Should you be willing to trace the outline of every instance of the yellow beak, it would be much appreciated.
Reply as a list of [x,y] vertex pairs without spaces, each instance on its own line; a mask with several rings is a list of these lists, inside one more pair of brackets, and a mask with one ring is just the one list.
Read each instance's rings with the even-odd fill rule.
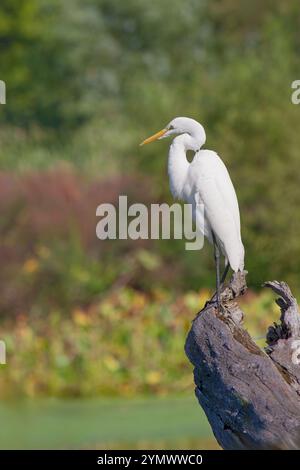
[[167,129],[163,129],[146,139],[142,142],[140,144],[141,146],[145,144],[148,144],[158,139],[164,135],[167,131]]

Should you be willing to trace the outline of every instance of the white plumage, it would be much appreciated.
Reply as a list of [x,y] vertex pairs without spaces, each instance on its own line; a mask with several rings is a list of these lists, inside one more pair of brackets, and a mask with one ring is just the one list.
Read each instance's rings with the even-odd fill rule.
[[[161,139],[169,136],[176,135],[170,146],[168,164],[168,171],[171,191],[174,197],[192,204],[193,210],[193,215],[197,228],[202,231],[211,243],[215,243],[222,252],[235,272],[244,268],[244,249],[241,237],[239,206],[233,185],[226,167],[215,151],[201,149],[207,139],[203,126],[192,118],[179,117],[174,119],[161,131],[145,140],[142,144],[149,143],[157,139]],[[196,152],[191,163],[187,160],[186,154],[189,149]],[[204,207],[204,213],[200,208],[201,203]]]
[[199,217],[203,218],[203,211],[197,209],[196,204],[203,204],[204,208],[204,221],[196,222],[198,228],[204,227],[204,234],[212,244],[212,229],[215,234],[221,250],[235,272],[244,268],[244,249],[241,238],[240,225],[240,217],[238,203],[234,188],[226,167],[220,158],[215,152],[207,150],[199,150],[196,154],[190,166],[187,174],[186,185],[191,188],[189,197],[184,199],[194,205],[195,219]]

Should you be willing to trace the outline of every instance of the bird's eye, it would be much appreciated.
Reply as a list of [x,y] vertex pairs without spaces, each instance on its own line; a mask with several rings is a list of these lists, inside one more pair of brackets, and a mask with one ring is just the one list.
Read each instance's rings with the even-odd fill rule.
[[174,128],[171,124],[168,129],[171,130],[175,129]]

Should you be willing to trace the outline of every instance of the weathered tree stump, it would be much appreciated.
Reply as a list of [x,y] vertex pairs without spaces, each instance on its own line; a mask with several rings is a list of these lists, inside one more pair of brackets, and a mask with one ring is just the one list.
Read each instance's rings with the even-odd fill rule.
[[264,284],[280,296],[277,302],[281,309],[280,325],[275,324],[269,328],[266,337],[268,346],[263,350],[257,346],[246,330],[242,326],[243,314],[236,302],[236,298],[246,290],[245,273],[236,273],[221,294],[222,307],[218,313],[215,303],[207,303],[194,320],[185,344],[186,354],[194,366],[195,391],[199,402],[206,414],[218,443],[224,449],[274,449],[278,448],[297,449],[300,441],[300,367],[297,363],[297,348],[300,344],[300,317],[297,303],[286,283],[275,281]]

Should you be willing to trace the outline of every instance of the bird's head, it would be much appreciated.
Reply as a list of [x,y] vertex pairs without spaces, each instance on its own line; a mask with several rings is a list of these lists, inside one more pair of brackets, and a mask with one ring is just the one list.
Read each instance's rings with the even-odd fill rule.
[[156,140],[160,140],[173,135],[177,135],[186,134],[190,137],[191,144],[193,140],[193,147],[197,150],[205,143],[206,137],[204,129],[202,125],[195,120],[191,118],[183,117],[177,117],[171,121],[161,130],[143,141],[140,145],[148,144]]

